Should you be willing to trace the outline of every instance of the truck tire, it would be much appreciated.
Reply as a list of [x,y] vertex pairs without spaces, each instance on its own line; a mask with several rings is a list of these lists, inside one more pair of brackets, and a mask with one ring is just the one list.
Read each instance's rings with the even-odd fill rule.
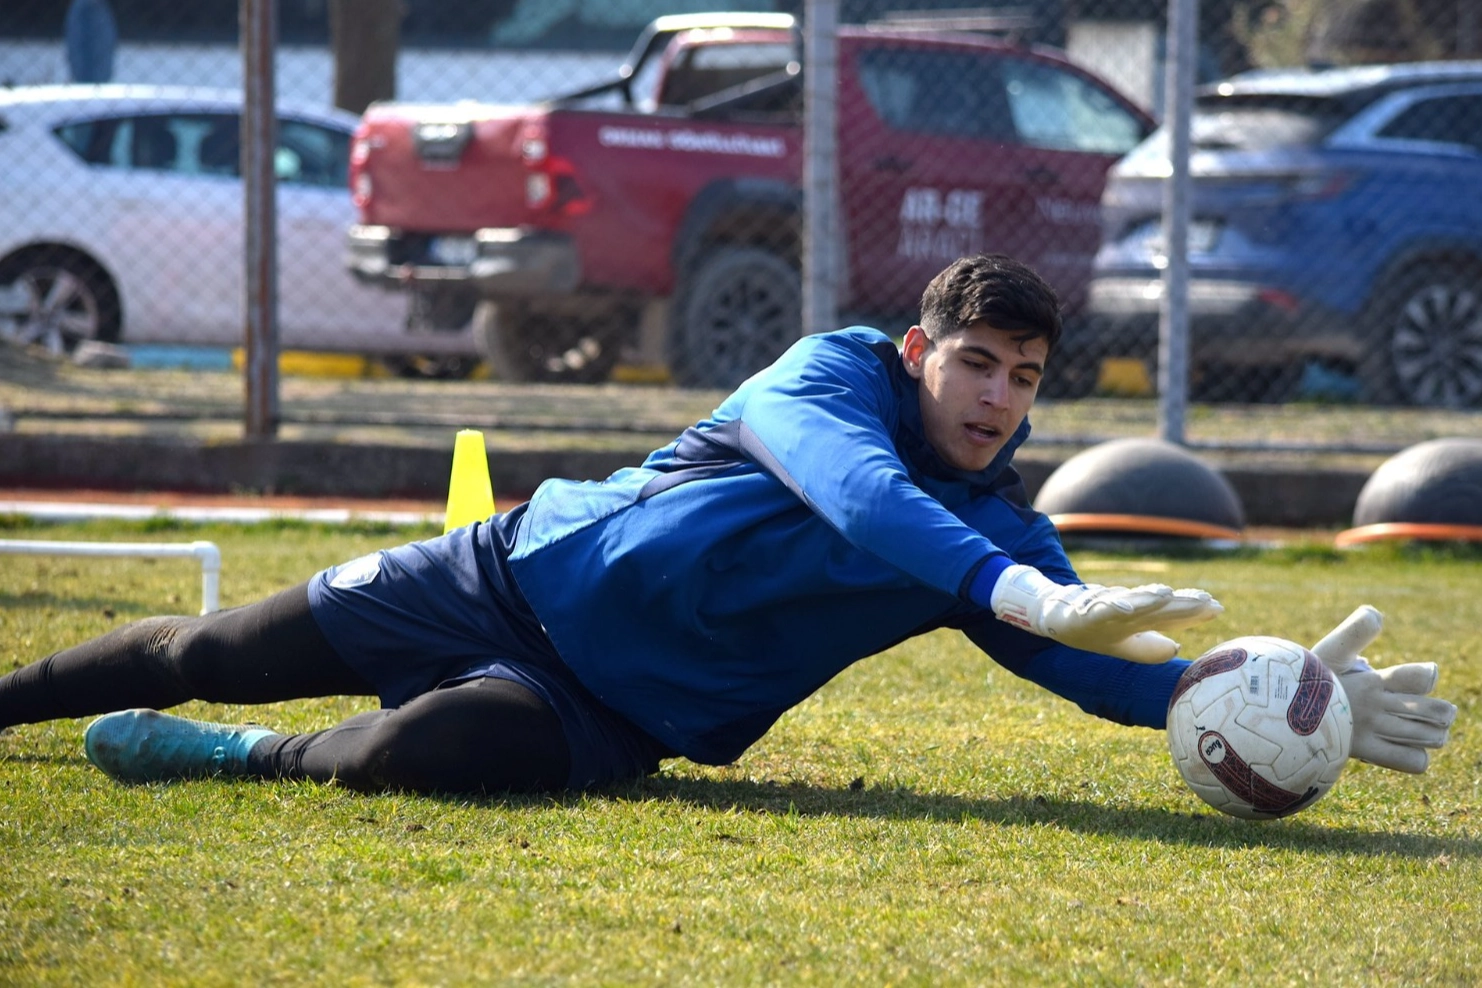
[[38,346],[56,355],[72,352],[84,340],[118,343],[122,326],[120,301],[117,289],[102,268],[85,255],[62,247],[39,247],[14,255],[0,265],[0,285],[13,286],[24,301],[25,309],[0,318],[0,335],[18,343]]
[[635,331],[640,316],[637,307],[622,303],[588,303],[575,306],[540,306],[527,303],[484,302],[479,303],[474,314],[474,337],[495,378],[516,382],[597,383],[607,380],[618,361],[622,347]]
[[1358,369],[1364,400],[1375,403],[1457,408],[1482,408],[1482,262],[1452,258],[1431,260],[1408,268],[1384,282],[1375,293],[1376,305],[1366,354]]
[[482,362],[478,358],[454,355],[424,354],[391,354],[380,358],[381,364],[394,376],[407,379],[438,380],[461,380],[470,377]]
[[672,311],[669,339],[671,371],[677,384],[688,387],[732,388],[770,363],[801,336],[802,289],[800,276],[793,264],[771,252],[755,247],[723,246],[704,253],[681,280]]
[[[413,334],[458,333],[468,328],[472,320],[477,299],[473,296],[460,293],[436,293],[414,289],[408,300],[408,330]],[[481,363],[478,357],[467,355],[404,353],[383,356],[380,361],[385,368],[398,377],[413,379],[455,380],[469,377]]]

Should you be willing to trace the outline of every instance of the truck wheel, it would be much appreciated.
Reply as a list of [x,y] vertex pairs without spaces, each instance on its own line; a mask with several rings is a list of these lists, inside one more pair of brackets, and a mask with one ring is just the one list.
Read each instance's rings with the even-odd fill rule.
[[383,356],[380,363],[395,376],[408,379],[459,380],[468,378],[478,367],[480,362],[479,358],[453,355],[404,354]]
[[1383,284],[1375,294],[1378,316],[1374,321],[1359,373],[1365,399],[1376,403],[1400,402],[1411,405],[1456,408],[1482,407],[1482,286],[1482,264],[1440,259],[1410,268]]
[[10,285],[17,293],[21,305],[14,311],[0,312],[0,335],[16,343],[39,346],[54,354],[70,353],[84,340],[118,342],[121,329],[120,296],[107,274],[87,257],[61,248],[39,248],[15,256],[0,265],[0,285]]
[[621,347],[637,326],[639,312],[626,304],[585,305],[578,308],[559,307],[548,309],[527,304],[482,302],[474,312],[474,332],[477,345],[489,363],[495,377],[509,381],[567,383],[598,383],[607,379],[619,359]]
[[732,388],[770,363],[801,336],[801,277],[792,264],[775,254],[759,248],[727,246],[706,253],[681,281],[672,311],[670,336],[671,368],[676,383],[687,387]]
[[[477,299],[469,294],[415,290],[409,296],[407,327],[410,334],[458,333],[468,328],[474,314]],[[383,356],[379,361],[387,370],[401,378],[448,380],[468,378],[482,362],[473,355],[460,355],[408,353]]]

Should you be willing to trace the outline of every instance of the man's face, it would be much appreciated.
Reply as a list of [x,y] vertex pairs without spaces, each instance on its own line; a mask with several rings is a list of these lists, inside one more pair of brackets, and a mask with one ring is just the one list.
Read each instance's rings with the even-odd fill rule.
[[975,471],[985,469],[1021,425],[1034,400],[1049,352],[1045,338],[1018,341],[1013,334],[979,321],[933,345],[919,325],[907,332],[901,351],[906,371],[920,383],[919,400],[926,439],[945,463],[962,470]]

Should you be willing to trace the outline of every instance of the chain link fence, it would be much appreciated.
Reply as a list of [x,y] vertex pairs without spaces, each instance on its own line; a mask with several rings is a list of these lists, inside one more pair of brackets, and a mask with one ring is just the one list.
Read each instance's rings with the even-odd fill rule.
[[[281,0],[276,12],[278,324],[282,348],[369,354],[400,373],[451,378],[483,372],[514,381],[595,382],[621,372],[699,387],[731,387],[780,352],[802,328],[804,297],[822,286],[839,319],[904,332],[928,279],[960,254],[1001,250],[1031,263],[1062,293],[1068,329],[1042,393],[1054,402],[1156,393],[1165,250],[1161,215],[1170,165],[1164,131],[1167,0],[1024,0],[1012,6],[945,10],[921,0],[845,0],[837,7],[834,169],[806,187],[829,190],[833,240],[824,265],[807,264],[805,186],[803,11],[795,0],[477,0]],[[1318,401],[1473,410],[1482,408],[1482,61],[1482,15],[1473,0],[1206,0],[1199,4],[1188,239],[1189,395],[1198,403]],[[168,4],[158,0],[10,0],[0,15],[0,338],[64,352],[96,340],[143,355],[150,347],[240,348],[243,339],[242,74],[237,0]]]

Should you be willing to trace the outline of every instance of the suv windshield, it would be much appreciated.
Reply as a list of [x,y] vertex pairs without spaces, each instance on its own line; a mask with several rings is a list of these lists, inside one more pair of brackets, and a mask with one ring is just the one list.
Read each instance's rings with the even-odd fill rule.
[[1193,147],[1203,150],[1244,150],[1255,151],[1282,148],[1315,146],[1346,117],[1346,110],[1328,98],[1274,94],[1255,95],[1206,97],[1197,101],[1190,127]]

